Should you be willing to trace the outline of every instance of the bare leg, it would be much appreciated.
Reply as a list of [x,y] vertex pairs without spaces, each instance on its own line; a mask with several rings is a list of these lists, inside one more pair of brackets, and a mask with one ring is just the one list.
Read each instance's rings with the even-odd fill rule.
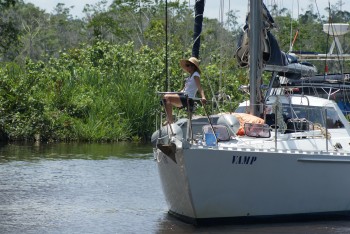
[[166,99],[165,107],[167,118],[167,120],[169,124],[173,123],[172,108],[174,107],[172,106],[181,107],[182,105],[179,95],[175,94],[167,94],[165,95],[164,96],[165,101]]
[[167,121],[169,124],[173,123],[172,110],[172,104],[170,102],[166,101],[165,107],[166,113]]

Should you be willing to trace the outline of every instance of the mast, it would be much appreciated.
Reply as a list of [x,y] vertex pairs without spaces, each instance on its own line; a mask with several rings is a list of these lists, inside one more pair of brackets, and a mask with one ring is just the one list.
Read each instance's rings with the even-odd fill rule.
[[250,78],[250,114],[257,116],[260,116],[259,106],[257,105],[261,103],[261,91],[260,89],[262,81],[262,58],[261,43],[262,21],[262,0],[250,0],[250,13],[249,36],[250,41],[249,46],[250,56],[249,60],[250,68],[249,72]]

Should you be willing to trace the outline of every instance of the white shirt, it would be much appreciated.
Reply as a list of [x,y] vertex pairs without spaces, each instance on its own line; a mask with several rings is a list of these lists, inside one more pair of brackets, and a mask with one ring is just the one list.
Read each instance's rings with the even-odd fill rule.
[[182,91],[187,94],[189,98],[193,98],[195,97],[198,90],[198,88],[195,81],[194,77],[197,76],[199,79],[200,77],[200,76],[198,72],[196,70],[190,77],[186,78],[184,90]]

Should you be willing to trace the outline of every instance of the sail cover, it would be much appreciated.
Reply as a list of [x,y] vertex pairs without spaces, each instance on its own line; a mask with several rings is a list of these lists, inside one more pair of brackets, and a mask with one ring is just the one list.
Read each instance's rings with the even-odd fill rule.
[[193,39],[194,43],[192,49],[192,57],[194,57],[199,58],[200,42],[200,37],[202,30],[203,14],[204,12],[205,0],[196,0],[195,5],[195,17],[194,30]]
[[[279,75],[284,76],[290,79],[299,79],[304,76],[310,76],[314,75],[316,71],[315,67],[309,64],[304,64],[296,62],[294,59],[290,59],[291,56],[280,50],[278,42],[274,36],[271,31],[275,26],[275,22],[267,8],[263,3],[263,10],[262,14],[264,23],[263,22],[264,27],[261,32],[262,36],[260,37],[262,38],[261,45],[262,45],[263,61],[265,65],[264,69],[270,71],[276,71]],[[246,23],[244,27],[243,26],[243,31],[238,41],[235,57],[236,56],[239,66],[244,67],[249,66],[249,34],[250,14],[248,14],[246,19]]]
[[[270,63],[274,65],[282,65],[282,66],[286,65],[286,61],[282,58],[280,49],[277,41],[270,31],[274,26],[274,21],[271,15],[263,3],[263,17],[264,24],[263,22],[264,27],[261,32],[261,39],[262,37],[261,45],[263,56],[264,63]],[[246,18],[246,23],[244,27],[238,42],[236,53],[236,57],[240,66],[245,67],[249,65],[249,42],[250,44],[249,35],[250,23],[251,19],[251,15],[249,12]],[[270,57],[275,56],[272,58]]]

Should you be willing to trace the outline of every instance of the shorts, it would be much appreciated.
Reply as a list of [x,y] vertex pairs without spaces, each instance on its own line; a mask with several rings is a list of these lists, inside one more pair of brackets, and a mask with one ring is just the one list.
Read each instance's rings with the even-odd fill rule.
[[[193,109],[194,104],[194,100],[184,95],[179,95],[182,105],[182,108],[188,107],[188,103],[189,105],[189,108],[191,112]],[[187,101],[188,99],[188,102]]]

